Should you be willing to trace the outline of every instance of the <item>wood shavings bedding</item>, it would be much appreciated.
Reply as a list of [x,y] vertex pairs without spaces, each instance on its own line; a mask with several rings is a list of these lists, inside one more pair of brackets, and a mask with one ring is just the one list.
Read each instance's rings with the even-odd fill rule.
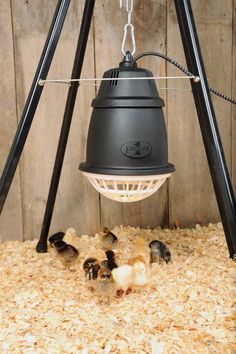
[[39,254],[35,253],[36,240],[22,243],[18,241],[6,242],[0,246],[0,273],[1,277],[0,296],[0,352],[4,354],[13,353],[35,354],[56,353],[140,353],[162,354],[167,353],[236,353],[236,264],[229,259],[223,231],[221,224],[211,225],[207,227],[197,226],[193,229],[162,230],[158,228],[154,230],[143,230],[131,227],[116,227],[112,230],[120,240],[116,246],[118,263],[123,264],[132,254],[134,238],[142,237],[149,242],[154,239],[160,239],[168,245],[172,253],[172,262],[168,264],[153,264],[151,268],[151,284],[149,290],[142,289],[123,298],[114,298],[109,305],[100,304],[95,296],[89,291],[85,282],[82,264],[86,257],[91,256],[103,257],[103,250],[99,249],[98,237],[74,236],[75,244],[80,250],[78,266],[74,272],[65,270],[50,248],[47,254]]

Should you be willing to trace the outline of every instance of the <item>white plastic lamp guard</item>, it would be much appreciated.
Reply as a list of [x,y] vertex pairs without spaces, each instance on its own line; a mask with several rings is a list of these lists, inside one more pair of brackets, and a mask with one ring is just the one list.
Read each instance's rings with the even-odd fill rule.
[[110,175],[94,174],[86,172],[82,172],[88,179],[95,189],[101,194],[110,199],[120,202],[134,202],[142,200],[152,195],[162,186],[165,181],[171,174],[150,175],[140,176],[126,176]]

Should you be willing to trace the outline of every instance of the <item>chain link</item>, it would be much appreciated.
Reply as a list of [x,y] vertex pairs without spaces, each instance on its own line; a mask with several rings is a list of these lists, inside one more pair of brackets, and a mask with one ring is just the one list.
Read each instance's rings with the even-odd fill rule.
[[126,6],[127,15],[128,15],[127,23],[124,27],[124,34],[122,42],[122,46],[121,48],[123,55],[126,55],[125,47],[128,31],[129,29],[132,42],[133,49],[131,53],[133,56],[136,50],[136,45],[134,31],[134,27],[131,22],[133,9],[133,0],[120,0],[120,8],[124,7],[123,6],[123,2],[125,2]]
[[133,10],[133,0],[120,0],[120,8],[124,7],[123,6],[123,1],[125,1],[126,5],[126,11],[128,12],[132,12]]

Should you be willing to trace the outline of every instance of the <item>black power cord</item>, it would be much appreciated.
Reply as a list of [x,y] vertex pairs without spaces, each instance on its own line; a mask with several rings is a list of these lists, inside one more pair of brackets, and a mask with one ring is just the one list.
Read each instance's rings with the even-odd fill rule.
[[[149,51],[151,52],[144,52],[137,55],[133,60],[132,64],[133,66],[136,62],[138,60],[143,57],[148,56],[156,56],[166,60],[167,61],[176,67],[188,76],[195,76],[194,74],[190,72],[184,67],[173,59],[161,53],[153,51]],[[212,93],[233,104],[236,104],[236,99],[235,99],[231,97],[227,96],[221,92],[216,90],[216,89],[210,87],[209,89]]]

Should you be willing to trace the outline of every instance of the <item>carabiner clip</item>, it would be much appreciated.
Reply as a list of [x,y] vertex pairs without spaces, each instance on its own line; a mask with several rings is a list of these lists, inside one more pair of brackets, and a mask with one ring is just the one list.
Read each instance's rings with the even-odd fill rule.
[[132,24],[126,24],[124,28],[124,34],[122,44],[122,48],[121,48],[123,55],[126,55],[125,46],[127,36],[128,28],[129,27],[130,27],[130,31],[132,43],[133,49],[131,53],[132,57],[133,56],[136,50],[136,46],[134,32],[134,28]]

